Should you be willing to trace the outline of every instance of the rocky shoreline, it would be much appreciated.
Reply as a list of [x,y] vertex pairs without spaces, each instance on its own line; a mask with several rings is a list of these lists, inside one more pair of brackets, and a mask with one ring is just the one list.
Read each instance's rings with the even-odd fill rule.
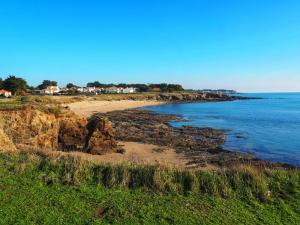
[[164,102],[179,103],[183,103],[204,102],[209,102],[226,101],[245,100],[256,99],[260,99],[258,98],[254,98],[239,96],[233,96],[225,95],[214,93],[207,93],[187,92],[184,92],[180,93],[159,93],[139,94],[125,95],[119,96],[119,100],[151,100]]
[[252,155],[227,150],[222,147],[226,139],[225,131],[211,128],[203,128],[187,126],[179,127],[172,127],[169,122],[180,121],[184,119],[177,115],[159,114],[151,111],[139,109],[131,109],[129,110],[116,111],[107,113],[99,113],[99,115],[107,117],[113,124],[115,131],[117,141],[130,141],[157,145],[162,147],[170,147],[175,149],[177,153],[183,155],[188,161],[187,167],[191,168],[195,168],[211,166],[218,167],[233,167],[241,164],[248,164],[252,166],[275,168],[294,168],[290,165],[281,163],[274,163],[264,160],[259,159]]
[[[174,154],[183,159],[188,168],[212,167],[225,168],[237,166],[242,164],[272,168],[294,168],[294,166],[281,163],[273,163],[263,160],[258,159],[253,155],[230,151],[223,148],[226,138],[226,131],[206,127],[202,128],[189,126],[177,127],[170,126],[170,122],[177,121],[183,121],[183,118],[177,115],[159,114],[154,112],[141,109],[129,109],[105,112],[105,111],[100,112],[92,105],[88,105],[87,109],[90,114],[85,113],[85,116],[78,115],[78,111],[72,111],[66,106],[63,107],[57,104],[50,102],[43,104],[38,104],[34,100],[14,109],[4,109],[0,110],[2,120],[0,124],[0,141],[2,150],[33,150],[37,149],[55,151],[68,151],[83,152],[98,155],[103,155],[107,153],[122,153],[125,151],[119,143],[126,142],[141,144],[155,145],[157,153],[163,152],[171,148]],[[162,94],[150,95],[159,98],[161,103],[176,103],[222,101],[245,100],[250,98],[215,95],[202,95],[198,93],[192,94],[180,93],[178,98],[178,93],[170,93],[166,94]],[[107,104],[113,102],[118,103],[122,100],[109,101],[105,100]],[[126,95],[127,99],[133,97],[139,97],[136,95]],[[143,100],[147,100],[147,95],[143,95]],[[130,101],[139,101],[137,98]],[[49,99],[37,99],[41,101]],[[134,151],[139,151],[136,147]],[[93,100],[87,102],[93,103]]]

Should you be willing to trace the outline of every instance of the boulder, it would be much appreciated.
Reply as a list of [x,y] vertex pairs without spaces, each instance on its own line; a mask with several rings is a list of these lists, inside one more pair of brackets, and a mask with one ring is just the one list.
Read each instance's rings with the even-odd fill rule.
[[117,144],[114,137],[115,137],[115,133],[111,122],[105,117],[96,114],[89,119],[87,126],[88,133],[85,138],[85,151],[92,154],[104,154],[110,152],[116,152],[117,150]]
[[64,151],[81,151],[84,147],[84,142],[85,138],[88,133],[87,127],[87,120],[74,114],[74,115],[70,116],[66,116],[61,118],[59,123],[60,125],[58,135],[58,140],[59,148]]

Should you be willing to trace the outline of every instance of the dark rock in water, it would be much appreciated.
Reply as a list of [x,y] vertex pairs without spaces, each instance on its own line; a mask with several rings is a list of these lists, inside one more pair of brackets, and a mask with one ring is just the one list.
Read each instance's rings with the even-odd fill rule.
[[245,139],[245,137],[241,135],[236,135],[236,138],[241,139]]

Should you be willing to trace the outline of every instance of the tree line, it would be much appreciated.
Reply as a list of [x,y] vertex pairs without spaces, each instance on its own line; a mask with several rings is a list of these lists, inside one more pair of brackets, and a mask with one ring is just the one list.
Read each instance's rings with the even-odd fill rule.
[[92,87],[105,88],[113,86],[121,88],[125,88],[130,87],[136,88],[139,92],[150,92],[156,89],[160,90],[162,92],[171,92],[184,91],[184,89],[181,85],[177,84],[169,84],[165,83],[155,84],[127,84],[123,83],[117,84],[105,84],[98,82],[100,81],[97,81],[93,82],[87,83],[87,87]]
[[[13,95],[20,95],[24,94],[29,91],[36,90],[41,90],[45,89],[49,86],[56,86],[59,84],[55,81],[48,80],[44,80],[41,84],[35,87],[29,86],[26,80],[22,78],[13,75],[9,75],[6,79],[2,80],[0,77],[0,90],[4,89],[12,92]],[[92,87],[105,88],[113,86],[121,88],[125,88],[130,87],[136,88],[138,92],[149,92],[154,91],[167,92],[171,92],[184,91],[183,87],[178,84],[169,84],[165,83],[157,84],[127,84],[123,83],[117,84],[103,84],[98,81],[94,81],[96,82],[91,82],[87,83],[86,87]],[[66,88],[72,89],[80,87],[72,83],[68,83],[66,86]]]

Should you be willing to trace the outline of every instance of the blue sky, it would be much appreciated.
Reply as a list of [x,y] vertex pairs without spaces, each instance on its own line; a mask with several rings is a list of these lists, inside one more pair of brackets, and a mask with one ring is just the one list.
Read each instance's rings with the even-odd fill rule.
[[127,0],[45,0],[41,1],[25,0],[0,0],[0,76],[4,78],[9,74],[25,77],[29,83],[36,85],[45,79],[57,80],[61,86],[69,82],[84,85],[88,82],[98,80],[104,83],[155,83],[159,82],[180,83],[187,88],[228,88],[243,91],[300,91],[300,0]]

